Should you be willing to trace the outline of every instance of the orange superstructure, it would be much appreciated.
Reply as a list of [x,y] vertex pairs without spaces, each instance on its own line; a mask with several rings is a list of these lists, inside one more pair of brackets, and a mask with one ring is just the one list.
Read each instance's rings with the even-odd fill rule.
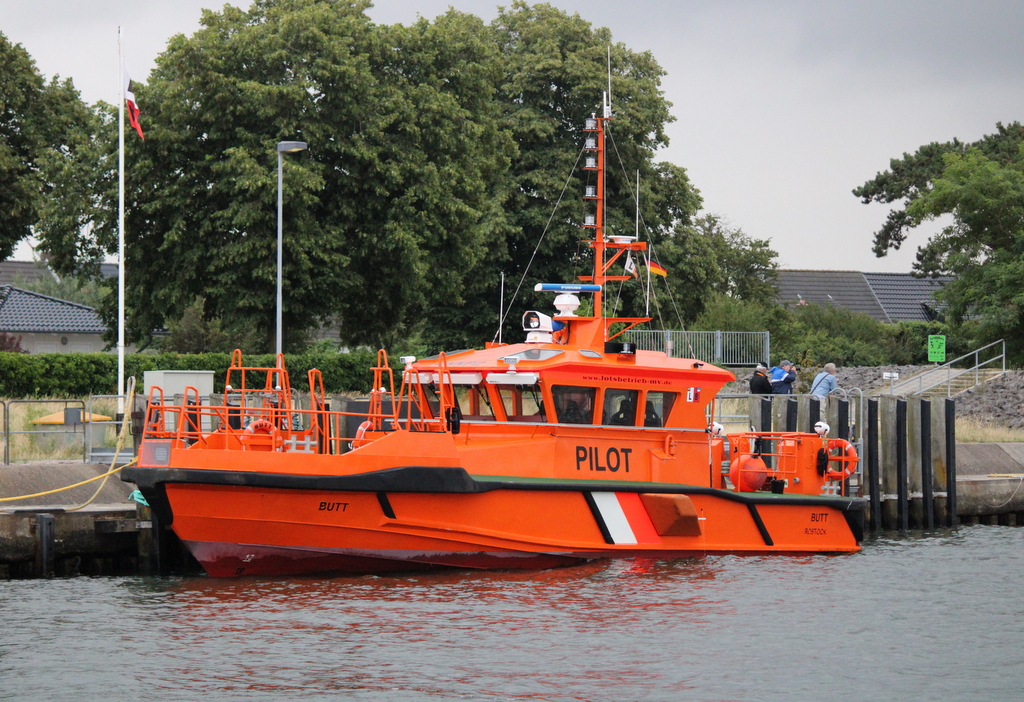
[[[558,294],[553,318],[533,310],[523,315],[527,342],[448,354],[429,359],[402,358],[403,369],[393,371],[383,350],[378,355],[369,405],[363,412],[330,410],[318,370],[308,373],[310,406],[297,408],[282,355],[273,369],[248,368],[237,351],[227,374],[223,405],[206,406],[191,388],[179,404],[166,402],[158,390],[151,392],[138,466],[125,468],[123,477],[137,484],[161,521],[171,527],[211,575],[364,572],[433,567],[536,568],[606,557],[674,557],[721,553],[841,553],[859,550],[864,502],[842,492],[856,458],[847,442],[803,433],[723,435],[708,422],[710,402],[734,374],[703,362],[637,349],[615,337],[644,319],[604,318],[601,296],[610,264],[627,251],[644,251],[645,244],[629,238],[606,240],[603,233],[604,116],[588,119],[586,129],[596,155],[596,217],[585,226],[594,233],[595,271],[578,285],[539,285]],[[579,293],[593,293],[594,316],[575,316]]]

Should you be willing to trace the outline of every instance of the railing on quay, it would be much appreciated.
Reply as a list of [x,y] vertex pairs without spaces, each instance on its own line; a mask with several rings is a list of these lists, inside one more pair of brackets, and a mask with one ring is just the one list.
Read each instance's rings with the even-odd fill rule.
[[630,330],[625,336],[636,344],[638,349],[653,351],[663,351],[671,357],[695,358],[715,365],[734,366],[752,366],[770,359],[770,332],[699,331],[657,330]]
[[[924,372],[914,377],[893,385],[890,389],[890,394],[899,395],[921,394],[946,384],[946,397],[952,397],[952,381],[959,378],[968,377],[973,373],[974,386],[979,384],[982,369],[995,370],[995,365],[998,361],[1001,374],[1006,373],[1006,361],[1005,340],[1001,339],[986,345],[935,368]],[[983,352],[991,350],[994,355],[982,362],[981,357]],[[968,367],[957,366],[966,363],[973,363]]]
[[[81,443],[81,450],[76,452],[86,459],[86,429],[89,423],[89,415],[82,416],[86,406],[84,401],[75,399],[57,399],[47,400],[25,399],[0,400],[3,411],[3,465],[10,465],[12,449],[15,437],[20,436],[38,437],[45,436],[53,437],[53,444],[63,444],[62,448],[71,448]],[[20,429],[11,429],[11,407],[23,406],[28,407],[33,405],[48,407],[55,407],[58,412],[63,411],[63,422],[56,425],[49,424],[35,425],[46,427],[58,426],[60,428]]]

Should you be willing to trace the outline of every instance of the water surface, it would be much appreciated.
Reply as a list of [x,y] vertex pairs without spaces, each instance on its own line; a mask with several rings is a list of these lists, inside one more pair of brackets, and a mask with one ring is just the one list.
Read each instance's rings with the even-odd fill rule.
[[668,561],[603,561],[575,567],[528,573],[460,571],[406,576],[220,580],[205,578],[85,578],[0,582],[0,700],[281,700],[304,699],[389,700],[618,700],[1019,699],[1024,692],[1024,528],[977,526],[927,536],[872,540],[859,555],[832,557],[721,557]]

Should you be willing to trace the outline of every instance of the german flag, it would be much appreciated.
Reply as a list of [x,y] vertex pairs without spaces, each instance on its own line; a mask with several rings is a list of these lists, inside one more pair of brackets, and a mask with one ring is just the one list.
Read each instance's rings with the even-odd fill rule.
[[668,273],[666,269],[658,263],[652,260],[647,260],[647,265],[651,273],[663,277],[667,277]]

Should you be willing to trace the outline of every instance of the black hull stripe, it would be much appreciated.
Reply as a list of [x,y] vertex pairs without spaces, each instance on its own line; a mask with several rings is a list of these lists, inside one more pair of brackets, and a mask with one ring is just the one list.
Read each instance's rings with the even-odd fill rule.
[[409,466],[347,476],[320,476],[197,469],[162,468],[128,466],[121,471],[122,480],[136,484],[143,491],[166,483],[240,486],[244,487],[346,492],[409,493],[446,493],[471,494],[502,490],[659,493],[713,496],[745,504],[766,505],[813,505],[832,508],[847,512],[862,512],[867,506],[866,498],[852,498],[770,493],[738,493],[714,488],[681,484],[571,480],[516,481],[501,478],[489,479],[475,479],[462,468]]
[[748,508],[752,518],[759,531],[764,543],[768,546],[773,546],[774,542],[759,513],[756,505],[752,503],[748,503]]
[[584,491],[583,494],[606,544],[613,544],[615,543],[601,513],[599,508],[592,494],[588,491]]

